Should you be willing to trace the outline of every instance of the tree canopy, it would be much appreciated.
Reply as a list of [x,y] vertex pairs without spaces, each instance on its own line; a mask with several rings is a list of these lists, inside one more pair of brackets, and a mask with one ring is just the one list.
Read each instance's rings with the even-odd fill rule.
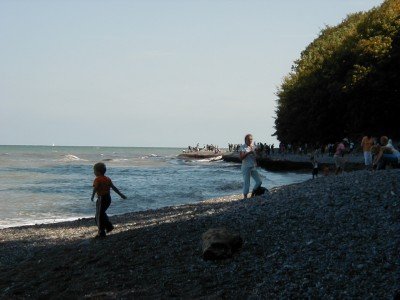
[[284,79],[277,92],[277,104],[275,124],[277,138],[282,142],[299,143],[322,143],[338,141],[344,137],[357,138],[364,134],[387,135],[396,139],[400,139],[400,132],[398,124],[400,117],[400,0],[386,0],[382,5],[365,12],[350,15],[337,26],[324,28],[316,39],[302,52],[299,60],[295,61],[291,71]]

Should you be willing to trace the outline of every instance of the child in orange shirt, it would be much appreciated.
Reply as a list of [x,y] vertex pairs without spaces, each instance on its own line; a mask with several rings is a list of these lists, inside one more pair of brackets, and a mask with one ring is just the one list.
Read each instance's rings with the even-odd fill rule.
[[109,219],[106,212],[111,203],[110,188],[112,188],[122,199],[126,199],[126,196],[119,191],[113,184],[110,178],[104,175],[106,172],[106,167],[104,163],[96,163],[93,168],[96,177],[93,183],[93,192],[91,198],[92,202],[96,193],[97,193],[96,210],[95,220],[98,227],[98,235],[95,237],[105,237],[107,232],[111,232],[114,228]]

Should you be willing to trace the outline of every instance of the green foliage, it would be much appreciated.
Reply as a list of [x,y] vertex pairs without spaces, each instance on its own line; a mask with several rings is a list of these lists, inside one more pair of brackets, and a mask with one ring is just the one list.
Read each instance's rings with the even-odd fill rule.
[[399,92],[400,78],[400,0],[386,0],[382,5],[367,12],[349,15],[340,25],[323,29],[318,37],[302,52],[299,60],[295,61],[291,72],[284,79],[277,93],[278,98],[275,124],[277,137],[281,141],[294,143],[301,142],[322,142],[337,141],[345,136],[358,138],[365,133],[376,135],[388,135],[392,138],[400,138],[397,122],[400,111],[400,96]]

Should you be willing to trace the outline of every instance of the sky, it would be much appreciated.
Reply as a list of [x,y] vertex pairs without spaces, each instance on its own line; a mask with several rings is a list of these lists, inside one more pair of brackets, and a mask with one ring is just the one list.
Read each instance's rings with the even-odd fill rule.
[[381,4],[378,0],[195,0],[90,0],[36,0],[0,0],[0,145],[124,146],[133,147],[185,147],[199,143],[227,147],[228,143],[242,143],[245,135],[251,132],[257,142],[276,143],[274,121],[278,88],[300,54],[319,34],[324,27],[338,25],[349,14],[370,9]]

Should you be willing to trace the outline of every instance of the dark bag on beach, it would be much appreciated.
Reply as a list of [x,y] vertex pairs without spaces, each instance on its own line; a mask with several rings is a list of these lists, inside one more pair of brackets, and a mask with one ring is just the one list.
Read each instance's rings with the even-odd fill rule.
[[268,190],[264,187],[261,186],[259,187],[255,190],[252,193],[252,197],[255,196],[260,196],[264,194],[266,194],[264,193]]

